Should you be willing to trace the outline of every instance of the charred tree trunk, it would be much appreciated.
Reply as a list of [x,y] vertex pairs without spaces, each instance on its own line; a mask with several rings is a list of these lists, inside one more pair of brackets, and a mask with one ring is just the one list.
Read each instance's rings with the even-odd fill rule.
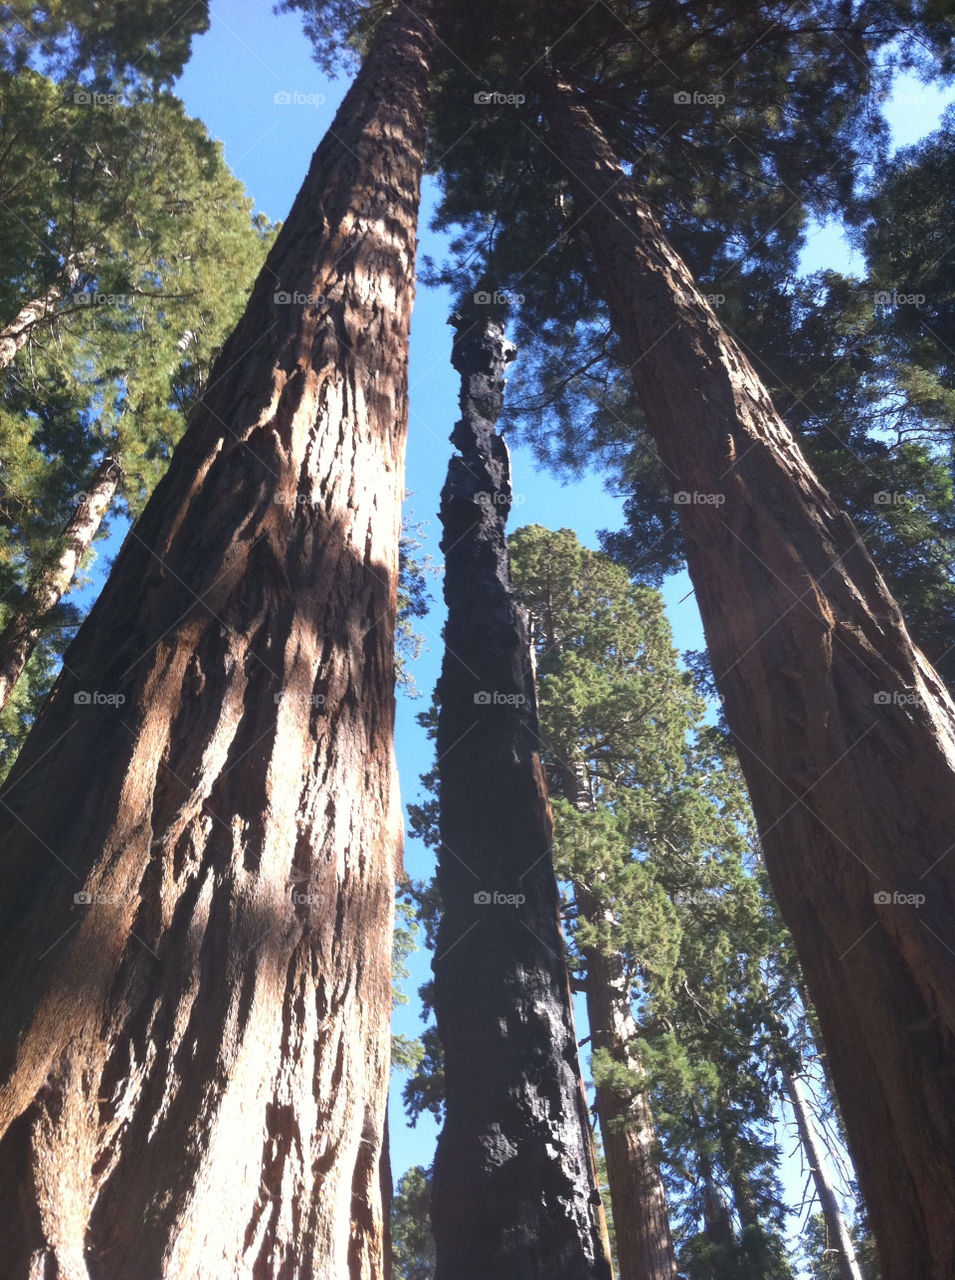
[[552,823],[538,748],[537,708],[525,624],[511,592],[504,528],[511,497],[507,449],[496,430],[509,352],[501,325],[471,308],[458,322],[452,361],[462,376],[462,416],[451,437],[462,456],[452,458],[441,504],[446,560],[445,595],[449,606],[438,725],[441,843],[437,870],[443,910],[436,946],[434,1002],[445,1062],[446,1118],[436,1154],[432,1208],[439,1280],[610,1280],[610,1264],[576,1044],[551,851]]
[[[616,1237],[616,1251],[620,1280],[676,1280],[677,1268],[670,1229],[664,1185],[660,1170],[652,1111],[645,1091],[597,1084],[595,1107],[600,1123]],[[613,1060],[636,1074],[642,1069],[636,1052],[637,1030],[631,1007],[631,983],[622,958],[596,949],[585,950],[587,1010],[593,1048],[606,1050]],[[578,884],[574,891],[580,911],[595,924],[599,918],[599,904]]]
[[406,416],[407,354],[432,26],[427,2],[388,16],[327,135],[167,472],[123,546],[107,584],[66,655],[65,669],[0,794],[0,967],[0,1215],[10,1280],[56,1274],[62,1280],[233,1280],[237,1277],[380,1277],[383,1269],[379,1156],[388,1077],[393,893],[402,836],[393,762],[393,638]]
[[888,1280],[947,1280],[955,1271],[955,747],[955,710],[939,678],[911,641],[896,605],[849,520],[820,486],[745,357],[726,333],[583,105],[568,86],[544,71],[541,88],[551,147],[566,167],[585,235],[658,452],[676,491],[690,570],[721,695],[740,752],[772,882],[795,942],[819,1018],[853,1155]]
[[825,1151],[814,1122],[810,1105],[800,1079],[785,1066],[783,1072],[789,1097],[793,1108],[799,1134],[810,1169],[829,1237],[830,1247],[836,1251],[840,1280],[863,1280],[851,1237],[826,1167]]
[[43,632],[43,624],[67,591],[107,512],[117,489],[122,472],[119,463],[111,457],[104,460],[94,474],[88,491],[82,495],[74,513],[64,529],[62,550],[55,564],[32,583],[26,597],[0,634],[0,711],[6,705]]

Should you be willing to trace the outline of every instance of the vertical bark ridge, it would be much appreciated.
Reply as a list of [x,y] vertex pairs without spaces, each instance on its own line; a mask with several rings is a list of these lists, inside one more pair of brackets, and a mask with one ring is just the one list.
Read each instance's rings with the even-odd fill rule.
[[66,656],[66,666],[0,796],[0,960],[7,975],[0,1012],[0,1198],[11,1277],[56,1273],[63,1280],[114,1280],[118,1274],[175,1280],[318,1277],[371,1280],[382,1275],[382,1225],[377,1163],[388,1075],[393,888],[402,843],[393,756],[393,635],[407,404],[407,355],[432,27],[428,1],[388,16],[324,141],[167,473],[122,548],[109,580]]
[[569,85],[545,72],[539,78],[552,148],[565,165],[605,295],[660,457],[682,499],[678,506],[691,575],[730,728],[736,737],[775,890],[795,941],[820,1021],[854,1159],[888,1280],[943,1280],[955,1273],[955,820],[955,709],[936,673],[911,642],[899,610],[847,516],[836,507],[811,471],[744,355],[722,328],[638,191]]
[[494,427],[502,404],[505,365],[512,356],[499,321],[482,308],[467,308],[457,323],[452,360],[462,377],[461,417],[450,438],[461,454],[451,459],[441,505],[448,608],[438,727],[441,840],[438,874],[443,906],[434,962],[436,1015],[445,1058],[446,1118],[436,1154],[432,1210],[440,1280],[609,1280],[610,1270],[572,1017],[551,847],[552,827],[546,785],[538,754],[537,710],[526,626],[511,593],[504,527],[512,496],[507,449]]

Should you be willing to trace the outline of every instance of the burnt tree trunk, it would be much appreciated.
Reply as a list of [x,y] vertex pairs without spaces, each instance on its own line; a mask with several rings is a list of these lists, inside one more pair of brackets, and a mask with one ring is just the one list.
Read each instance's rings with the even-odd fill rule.
[[796,945],[819,1018],[854,1160],[881,1254],[885,1280],[948,1280],[955,1272],[955,709],[936,673],[910,641],[902,616],[850,521],[820,486],[742,352],[724,330],[573,89],[545,72],[540,79],[550,147],[567,168],[581,231],[586,238],[660,458],[681,498],[678,507],[693,581],[717,681],[745,771],[770,876]]
[[826,1226],[830,1247],[836,1254],[840,1280],[863,1280],[851,1237],[827,1169],[824,1145],[817,1130],[807,1095],[800,1078],[784,1066],[783,1073],[789,1097]]
[[[667,1210],[666,1193],[659,1165],[655,1127],[648,1097],[641,1089],[596,1085],[595,1110],[599,1118],[616,1239],[616,1251],[620,1280],[676,1280],[677,1269]],[[614,1061],[638,1075],[642,1068],[636,1051],[637,1029],[631,1006],[631,983],[623,958],[594,948],[585,950],[587,1010],[593,1048],[606,1050]],[[599,904],[578,884],[574,889],[580,911],[594,923],[599,920]]]
[[458,318],[452,361],[462,377],[462,416],[450,438],[462,456],[452,457],[441,506],[446,561],[445,594],[449,610],[439,694],[438,747],[441,842],[437,872],[443,907],[434,960],[434,1005],[444,1054],[446,1119],[436,1153],[432,1208],[439,1280],[610,1280],[609,1253],[597,1186],[589,1119],[580,1074],[551,850],[552,822],[539,753],[537,706],[525,624],[511,591],[504,529],[511,497],[507,449],[495,430],[509,357],[502,329],[481,307]]
[[0,1206],[8,1277],[71,1280],[229,1280],[265,1277],[370,1280],[383,1274],[379,1157],[388,1077],[393,891],[402,838],[393,760],[393,637],[406,418],[407,353],[432,25],[427,2],[388,16],[327,135],[165,476],[123,546],[107,584],[66,655],[65,668],[0,795],[0,968]]
[[30,584],[27,594],[0,634],[0,711],[6,705],[43,632],[43,624],[67,591],[109,508],[122,475],[121,467],[115,459],[108,457],[98,467],[63,532],[62,549],[55,563]]

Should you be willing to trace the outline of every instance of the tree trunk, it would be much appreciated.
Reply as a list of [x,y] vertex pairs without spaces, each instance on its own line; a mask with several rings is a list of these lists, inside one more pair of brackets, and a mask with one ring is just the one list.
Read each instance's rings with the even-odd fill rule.
[[541,84],[551,148],[567,168],[580,220],[659,455],[676,489],[689,566],[721,695],[743,764],[772,882],[796,945],[821,1025],[853,1155],[881,1254],[885,1280],[948,1280],[955,1271],[955,933],[955,709],[941,682],[907,634],[901,615],[850,521],[821,488],[741,351],[725,332],[574,91],[545,72]]
[[93,477],[88,491],[82,494],[74,513],[64,529],[62,550],[56,563],[31,585],[25,599],[0,634],[0,711],[5,707],[43,631],[43,624],[68,589],[108,510],[121,478],[122,470],[116,459],[108,457],[99,466]]
[[0,1007],[0,1209],[11,1280],[57,1274],[60,1280],[233,1280],[237,1277],[378,1279],[383,1273],[379,1155],[388,1078],[393,892],[402,837],[393,760],[393,641],[406,417],[407,355],[432,27],[427,2],[389,15],[325,139],[167,472],[123,546],[106,586],[65,657],[64,670],[0,795],[0,962],[5,976]]
[[800,1079],[784,1067],[783,1072],[799,1133],[806,1155],[824,1218],[831,1248],[836,1250],[840,1280],[863,1280],[850,1234],[846,1224],[834,1189],[827,1172],[824,1147],[816,1129],[810,1106]]
[[[600,1123],[616,1237],[616,1250],[620,1280],[676,1280],[677,1270],[667,1210],[666,1195],[658,1160],[654,1122],[648,1098],[641,1090],[596,1086],[596,1110]],[[642,1069],[636,1052],[637,1030],[631,1007],[631,985],[622,957],[593,949],[585,950],[587,1010],[593,1048],[606,1050],[614,1060],[636,1074]],[[579,884],[574,890],[580,911],[595,924],[599,917],[599,903]]]
[[80,270],[71,257],[66,264],[64,280],[53,283],[38,296],[24,304],[12,320],[0,329],[0,369],[5,369],[10,365],[36,328],[50,320],[54,314],[58,305],[80,277]]
[[439,688],[438,744],[441,843],[437,873],[443,907],[436,948],[434,1002],[445,1062],[446,1118],[436,1154],[432,1209],[439,1280],[610,1280],[609,1248],[599,1197],[588,1114],[581,1080],[551,852],[552,822],[538,748],[537,708],[524,621],[511,592],[504,528],[511,496],[507,449],[493,428],[501,406],[508,350],[501,325],[470,309],[458,321],[452,361],[462,376],[462,414],[451,439],[463,456],[452,458],[440,505],[446,557],[445,594],[449,609],[444,663]]

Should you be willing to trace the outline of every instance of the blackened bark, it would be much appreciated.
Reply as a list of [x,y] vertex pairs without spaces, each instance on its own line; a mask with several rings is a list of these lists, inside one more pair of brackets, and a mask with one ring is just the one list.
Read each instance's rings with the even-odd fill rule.
[[[616,1253],[620,1280],[675,1280],[677,1269],[668,1216],[665,1188],[659,1165],[655,1127],[649,1100],[643,1089],[597,1083],[595,1108],[600,1124],[616,1238]],[[623,957],[592,948],[583,952],[587,971],[586,996],[592,1047],[606,1051],[615,1062],[637,1075],[642,1070],[637,1050],[637,1027],[632,1013],[631,984]],[[601,923],[599,902],[580,885],[574,887],[579,911],[593,924]]]
[[799,1133],[826,1225],[830,1248],[836,1251],[840,1280],[862,1280],[862,1275],[849,1231],[827,1169],[824,1145],[818,1133],[806,1092],[799,1077],[784,1066],[783,1072]]
[[81,495],[74,512],[63,531],[62,548],[55,564],[32,581],[27,594],[0,634],[0,711],[6,705],[43,632],[43,624],[67,591],[109,508],[122,475],[121,467],[115,459],[108,457],[98,467],[90,482],[89,489]]
[[761,835],[765,860],[816,1006],[853,1156],[888,1280],[948,1280],[955,1271],[955,739],[955,708],[937,675],[909,638],[901,614],[850,521],[819,484],[745,357],[719,322],[590,116],[568,86],[543,72],[540,83],[552,150],[565,165],[585,235],[659,455],[677,492],[689,567],[729,725],[736,739]]
[[0,970],[0,1201],[6,1277],[72,1280],[233,1280],[237,1277],[374,1280],[383,1274],[379,1155],[388,1076],[393,894],[402,837],[393,763],[393,640],[406,416],[407,356],[432,28],[427,0],[389,15],[325,139],[167,472],[123,546],[111,576],[65,658],[65,669],[0,794]]
[[436,1154],[432,1209],[439,1280],[609,1280],[610,1268],[576,1043],[551,851],[552,829],[547,790],[538,754],[537,708],[525,624],[511,591],[504,527],[511,499],[507,448],[494,429],[502,400],[505,367],[510,356],[501,327],[479,307],[458,318],[452,361],[462,377],[462,416],[451,437],[461,456],[453,456],[442,498],[448,615],[438,728],[441,845],[437,872],[443,907],[436,947],[434,1001],[445,1064],[446,1118]]

